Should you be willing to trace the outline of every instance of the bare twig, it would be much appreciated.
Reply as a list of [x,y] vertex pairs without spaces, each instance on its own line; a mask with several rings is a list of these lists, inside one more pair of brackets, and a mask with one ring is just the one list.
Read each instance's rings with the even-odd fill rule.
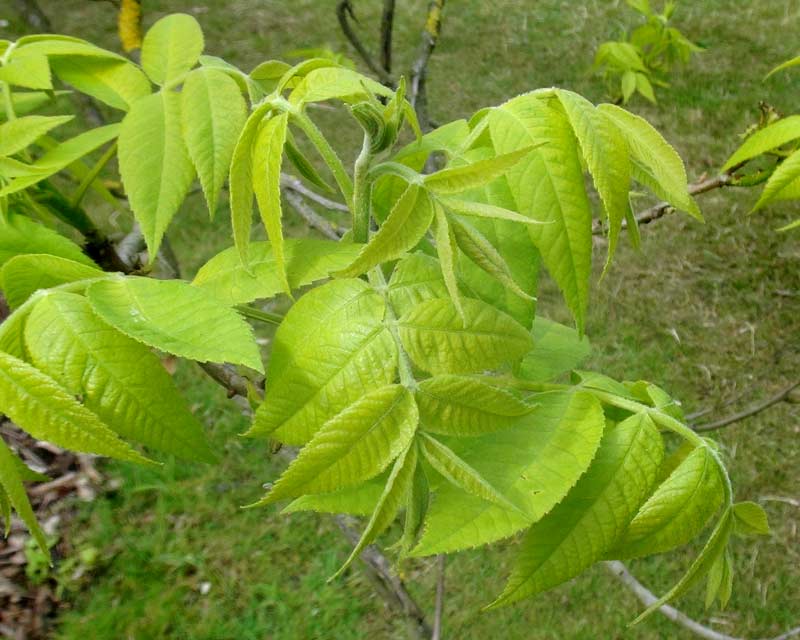
[[208,362],[197,364],[216,382],[226,389],[229,399],[237,395],[247,399],[248,391],[248,382],[246,378],[240,375],[232,365]]
[[395,81],[385,69],[376,63],[361,41],[351,25],[350,20],[357,21],[353,8],[350,0],[341,0],[338,4],[336,10],[338,20],[342,31],[369,69],[379,78],[382,83],[391,88],[395,87]]
[[332,200],[308,188],[297,178],[291,175],[282,173],[280,177],[280,184],[285,189],[290,189],[297,192],[306,198],[327,209],[345,212],[349,212],[349,208],[344,204],[340,202]]
[[[668,605],[662,605],[659,610],[664,616],[700,637],[709,640],[741,640],[743,639],[721,633],[699,623],[673,607]],[[636,579],[621,561],[608,561],[604,563],[607,569],[646,606],[650,606],[658,601],[657,597]],[[796,627],[784,633],[768,640],[786,640],[800,635],[800,627]]]
[[435,607],[433,630],[431,640],[441,640],[441,634],[444,602],[446,558],[445,554],[439,554],[436,559],[437,563],[437,581]]
[[390,75],[392,64],[392,45],[393,25],[395,5],[395,0],[384,0],[381,22],[381,64],[385,72]]
[[[729,174],[722,174],[711,178],[705,179],[689,185],[688,190],[689,194],[696,195],[730,185],[733,177]],[[635,217],[639,225],[650,223],[674,211],[674,207],[666,202],[661,202],[649,208],[636,214]],[[602,235],[605,233],[602,221],[596,220],[593,224],[592,234],[596,235]],[[624,220],[621,227],[626,229],[627,225]]]
[[[393,608],[401,612],[410,622],[410,629],[414,636],[421,639],[431,637],[432,631],[426,619],[425,613],[409,593],[402,580],[392,569],[388,560],[376,546],[370,545],[365,548],[360,557],[369,570],[369,575],[388,604]],[[361,536],[354,518],[346,515],[336,515],[335,520],[340,529],[353,545],[357,544]]]
[[430,130],[430,121],[427,108],[427,97],[426,84],[428,63],[438,41],[441,31],[441,17],[444,6],[446,0],[430,0],[424,28],[422,34],[417,56],[412,68],[408,97],[409,101],[415,109],[422,129]]
[[311,227],[316,229],[329,239],[335,240],[339,240],[342,234],[327,220],[321,216],[305,203],[300,195],[292,189],[284,189],[284,196],[287,201],[292,207],[307,223]]
[[694,430],[699,432],[716,430],[730,425],[755,415],[779,403],[787,400],[790,396],[792,391],[800,386],[800,381],[796,381],[768,399],[753,405],[742,411],[718,420],[699,425],[693,427]]

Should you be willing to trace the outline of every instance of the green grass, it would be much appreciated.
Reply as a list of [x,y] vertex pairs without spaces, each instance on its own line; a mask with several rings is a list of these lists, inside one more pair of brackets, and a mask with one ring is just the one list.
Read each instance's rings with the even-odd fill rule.
[[[244,420],[222,393],[191,370],[181,369],[179,378],[224,456],[215,468],[170,463],[161,472],[109,463],[107,472],[123,481],[118,491],[82,508],[70,534],[76,544],[102,548],[103,564],[89,589],[71,596],[55,638],[98,638],[404,638],[403,623],[384,606],[358,569],[331,586],[324,582],[349,550],[328,517],[241,510],[279,470],[263,443],[241,440]],[[775,228],[799,215],[796,207],[777,207],[747,218],[755,194],[731,190],[700,197],[707,225],[674,215],[643,229],[642,252],[621,246],[614,268],[594,289],[588,331],[596,348],[592,365],[620,378],[645,378],[665,386],[693,410],[739,398],[745,404],[775,391],[799,374],[797,336],[800,329],[800,235],[775,233]],[[451,3],[446,10],[443,35],[430,67],[431,115],[441,123],[539,86],[557,85],[579,91],[595,102],[604,100],[603,84],[587,72],[597,43],[618,36],[634,17],[622,2],[499,1]],[[676,72],[656,107],[636,101],[630,107],[653,122],[680,151],[692,177],[714,172],[739,142],[737,135],[756,119],[762,98],[787,114],[796,111],[800,74],[785,73],[763,84],[762,77],[771,67],[795,53],[791,46],[800,14],[792,1],[705,0],[679,3],[676,22],[688,35],[709,48],[685,70]],[[514,542],[448,559],[445,638],[689,638],[689,633],[658,616],[631,630],[625,627],[640,608],[634,598],[599,567],[538,599],[485,615],[478,611],[501,587],[513,554]],[[679,602],[686,612],[724,632],[743,637],[766,637],[797,623],[800,586],[796,507],[765,501],[774,531],[772,539],[738,541],[735,553],[736,587],[727,611],[703,612],[699,590]],[[288,49],[325,43],[346,51],[333,16],[333,3],[305,0],[292,2],[238,0],[206,3],[147,2],[147,23],[166,11],[193,10],[207,32],[207,50],[247,68]],[[797,406],[784,404],[719,434],[740,500],[772,495],[796,497],[800,447]],[[230,240],[224,214],[209,227],[200,198],[189,200],[170,234],[187,275]],[[113,11],[107,3],[41,1],[59,30],[116,47]],[[634,563],[635,574],[657,591],[670,586],[690,560],[695,549]],[[426,1],[399,2],[396,40],[398,69],[409,67]],[[431,609],[435,577],[433,563],[420,560],[400,567],[421,602]],[[568,319],[552,284],[545,283],[539,308],[556,319]],[[356,2],[361,24],[373,34],[380,2]],[[327,129],[339,145],[350,150],[354,143],[326,112]],[[212,586],[205,596],[199,590],[205,581]]]

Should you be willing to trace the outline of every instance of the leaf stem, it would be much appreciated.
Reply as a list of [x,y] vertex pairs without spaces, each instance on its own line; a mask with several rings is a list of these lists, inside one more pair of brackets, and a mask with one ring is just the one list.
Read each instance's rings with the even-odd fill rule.
[[75,192],[69,202],[71,207],[76,207],[78,206],[91,185],[105,166],[113,157],[116,152],[117,146],[116,140],[106,151],[89,171],[78,186]]
[[386,293],[387,289],[387,283],[380,265],[368,272],[367,276],[370,283],[383,297],[386,305],[386,319],[390,331],[398,349],[398,365],[400,381],[402,385],[412,391],[417,390],[417,382],[414,375],[410,359],[402,344],[397,327],[397,315]]
[[261,310],[249,305],[240,304],[235,306],[235,309],[244,316],[251,319],[278,326],[280,325],[284,317],[281,315]]
[[361,151],[356,160],[354,167],[352,219],[353,241],[357,243],[367,243],[369,234],[370,214],[370,197],[371,183],[368,178],[368,174],[372,158],[370,136],[365,132]]

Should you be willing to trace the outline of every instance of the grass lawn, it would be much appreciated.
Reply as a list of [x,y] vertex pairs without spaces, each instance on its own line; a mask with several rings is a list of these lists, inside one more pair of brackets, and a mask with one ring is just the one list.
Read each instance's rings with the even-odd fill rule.
[[[270,510],[241,511],[237,507],[260,495],[260,485],[279,473],[264,443],[237,438],[246,422],[222,392],[192,369],[182,366],[177,375],[223,457],[217,467],[169,463],[160,471],[107,463],[106,472],[122,481],[119,489],[82,508],[71,533],[75,545],[101,548],[102,566],[88,590],[74,594],[54,636],[61,639],[173,638],[204,639],[405,638],[406,633],[357,568],[334,585],[324,582],[350,550],[328,517],[309,515],[280,516]],[[796,207],[775,207],[747,218],[755,194],[730,190],[698,197],[708,224],[672,215],[644,229],[641,253],[621,245],[614,267],[600,283],[598,264],[587,332],[596,348],[591,365],[619,378],[654,380],[681,398],[690,411],[738,400],[738,407],[770,394],[800,375],[800,234],[778,234],[773,229],[800,215]],[[602,83],[588,72],[598,42],[618,36],[636,17],[620,0],[452,1],[445,10],[443,37],[430,65],[430,102],[433,119],[444,122],[536,87],[555,85],[579,91],[596,103],[606,99]],[[792,0],[703,0],[679,2],[675,22],[688,36],[708,47],[686,70],[677,72],[656,107],[636,100],[629,107],[655,124],[685,157],[690,177],[714,173],[738,144],[738,137],[757,116],[761,99],[785,113],[798,112],[799,73],[786,73],[762,83],[766,71],[794,54],[800,6]],[[478,610],[501,588],[513,557],[513,542],[459,555],[448,560],[444,637],[453,639],[688,638],[693,636],[658,615],[632,630],[626,626],[639,609],[637,600],[600,567],[532,601],[484,615]],[[724,633],[749,638],[774,635],[800,620],[800,558],[797,529],[799,509],[783,502],[765,501],[775,535],[769,539],[741,540],[735,546],[736,585],[728,610],[704,612],[700,589],[680,601],[680,608]],[[247,69],[292,48],[325,44],[349,52],[335,21],[333,0],[244,0],[197,2],[145,1],[147,25],[165,12],[186,11],[196,15],[207,33],[207,50]],[[740,500],[769,496],[799,497],[800,427],[797,405],[782,404],[719,434]],[[187,275],[231,240],[225,214],[209,226],[200,198],[190,199],[170,235]],[[80,0],[41,0],[56,29],[116,47],[115,16],[110,4]],[[677,580],[697,548],[633,563],[635,575],[658,592]],[[396,46],[397,68],[409,67],[427,1],[398,2]],[[421,602],[432,606],[435,575],[432,561],[413,561],[400,567]],[[546,282],[540,297],[541,312],[563,322],[568,318],[553,285]],[[355,4],[372,46],[381,2],[361,0]],[[331,127],[333,138],[345,149],[354,144]]]

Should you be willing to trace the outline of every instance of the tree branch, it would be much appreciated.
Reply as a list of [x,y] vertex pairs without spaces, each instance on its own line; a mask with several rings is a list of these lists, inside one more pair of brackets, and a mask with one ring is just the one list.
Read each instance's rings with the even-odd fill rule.
[[392,64],[392,45],[393,25],[395,5],[395,0],[384,0],[383,9],[381,20],[381,64],[385,72],[390,75]]
[[297,178],[291,175],[282,173],[280,177],[280,184],[285,189],[290,189],[325,208],[343,212],[349,212],[349,208],[343,203],[332,200],[308,188]]
[[435,610],[433,628],[431,640],[440,640],[441,634],[444,602],[445,582],[446,554],[439,554],[436,559],[437,563],[437,584],[436,591]]
[[[705,179],[689,185],[688,190],[689,194],[696,195],[730,185],[733,179],[730,174],[722,174],[711,178]],[[666,202],[661,202],[636,214],[635,217],[639,225],[650,223],[674,211],[674,207]],[[605,232],[605,225],[599,220],[593,221],[592,235],[603,235]],[[627,224],[624,220],[621,228],[627,228]]]
[[742,411],[718,420],[699,425],[693,427],[694,430],[700,432],[716,430],[730,425],[755,415],[781,402],[786,401],[790,398],[791,394],[796,388],[800,387],[800,381],[796,381],[773,396]]
[[[670,605],[662,605],[659,610],[664,616],[702,638],[709,640],[741,640],[743,639],[718,632],[695,621]],[[609,571],[613,575],[641,601],[645,606],[649,606],[658,601],[657,597],[643,585],[630,573],[625,564],[619,561],[607,561],[603,563]],[[780,635],[767,640],[786,640],[800,635],[800,627],[796,627]]]
[[380,80],[385,85],[391,88],[395,87],[395,81],[387,71],[375,62],[351,26],[350,19],[357,22],[357,20],[350,0],[341,0],[338,4],[336,10],[337,17],[342,31],[367,66]]
[[441,16],[446,0],[430,0],[424,29],[423,29],[416,59],[412,67],[408,97],[409,101],[416,111],[421,128],[425,131],[430,129],[430,121],[427,109],[427,95],[426,84],[428,63],[438,41],[441,31]]
[[318,230],[326,237],[333,240],[339,240],[342,235],[330,222],[318,214],[305,203],[299,193],[285,188],[284,193],[284,197],[293,209],[306,221],[309,226]]
[[[387,604],[404,615],[410,622],[410,631],[419,639],[431,637],[432,630],[426,620],[425,613],[409,593],[403,581],[392,569],[388,560],[375,545],[369,545],[362,552],[360,558],[370,571],[372,580],[380,584],[379,590],[385,597]],[[340,529],[352,544],[356,546],[361,536],[355,519],[347,515],[336,515],[335,520]]]

